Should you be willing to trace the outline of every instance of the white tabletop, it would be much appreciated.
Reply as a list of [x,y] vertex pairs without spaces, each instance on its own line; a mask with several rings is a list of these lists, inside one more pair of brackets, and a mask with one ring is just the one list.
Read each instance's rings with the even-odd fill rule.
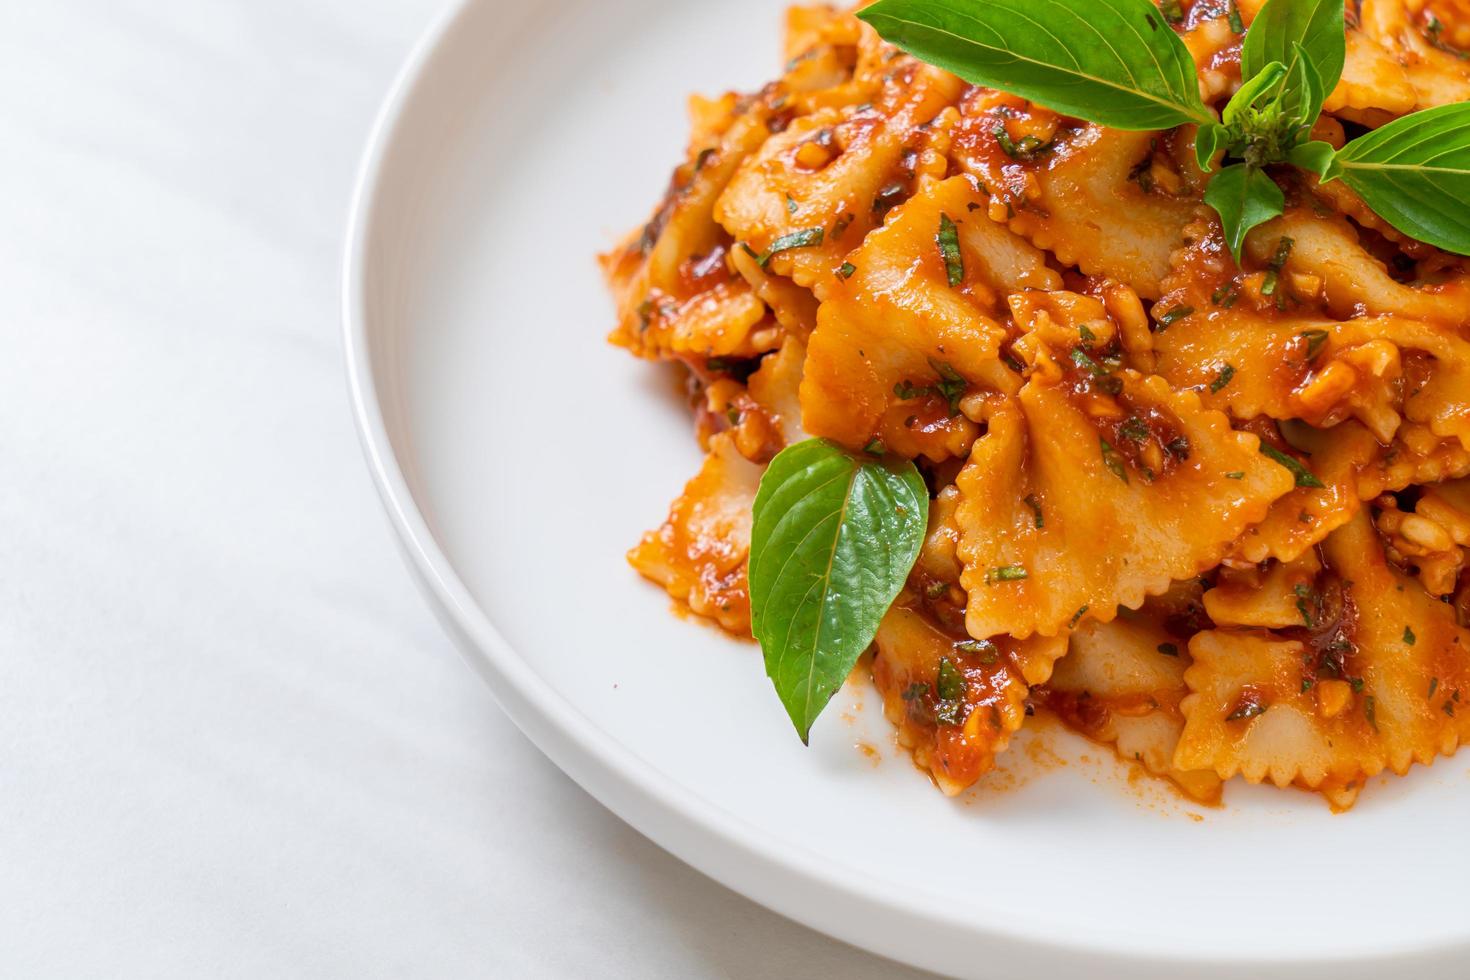
[[338,325],[339,256],[351,181],[371,119],[393,73],[440,0],[49,0],[0,8],[0,524],[0,977],[892,977],[908,973],[783,920],[698,875],[631,831],[556,770],[514,729],[438,628],[401,564],[358,451],[345,393]]

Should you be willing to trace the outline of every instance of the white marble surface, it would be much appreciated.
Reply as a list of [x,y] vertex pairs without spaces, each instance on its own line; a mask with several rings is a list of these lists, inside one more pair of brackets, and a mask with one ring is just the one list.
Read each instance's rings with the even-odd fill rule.
[[400,563],[358,452],[345,396],[338,331],[338,256],[354,165],[381,94],[438,0],[14,0],[0,5],[0,523],[6,555],[0,566],[0,977],[893,977],[907,972],[793,925],[706,880],[637,836],[559,773],[512,727],[442,635]]

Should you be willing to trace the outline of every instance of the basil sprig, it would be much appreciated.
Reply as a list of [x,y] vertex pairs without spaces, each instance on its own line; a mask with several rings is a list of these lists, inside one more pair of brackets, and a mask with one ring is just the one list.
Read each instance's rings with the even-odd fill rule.
[[754,505],[749,570],[752,632],[761,645],[768,675],[804,743],[812,725],[874,638],[880,621],[904,584],[922,545],[927,523],[929,493],[913,462],[855,456],[827,440],[812,439],[787,447],[772,460],[761,481]]
[[1118,129],[1154,130],[1191,122],[1204,124],[1215,118],[1200,98],[1196,67],[1186,47],[1148,0],[880,0],[857,13],[889,42],[972,83],[1002,89],[1062,112]]
[[1338,149],[1306,138],[1343,70],[1346,58],[1344,0],[1267,0],[1241,42],[1242,85],[1218,119],[1201,101],[1194,64],[1182,42],[1150,0],[880,0],[858,13],[888,41],[971,82],[1011,92],[1063,113],[1119,129],[1142,130],[1197,124],[1196,151],[1202,168],[1209,172],[1223,151],[1223,166],[1206,191],[1205,200],[1219,213],[1227,243],[1238,262],[1247,232],[1283,212],[1284,196],[1265,168],[1288,163],[1314,172],[1325,182],[1341,178],[1382,218],[1402,232],[1457,254],[1470,255],[1470,221],[1463,208],[1470,195],[1470,108],[1463,104],[1424,110],[1391,122]]

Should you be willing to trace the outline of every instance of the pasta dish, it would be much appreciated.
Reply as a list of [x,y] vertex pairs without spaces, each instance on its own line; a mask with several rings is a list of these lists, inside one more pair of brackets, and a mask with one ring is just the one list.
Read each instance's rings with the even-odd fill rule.
[[[1368,778],[1453,753],[1470,725],[1470,265],[1452,241],[1403,231],[1409,221],[1355,177],[1375,132],[1470,101],[1470,1],[1350,0],[1338,21],[1342,63],[1273,158],[1252,157],[1251,126],[1294,98],[1292,56],[1248,74],[1242,36],[1264,17],[1259,0],[1138,1],[1166,23],[1211,123],[1100,125],[1062,99],[1025,98],[1030,75],[1010,87],[969,82],[941,56],[919,58],[871,13],[801,5],[786,14],[783,74],[756,93],[691,98],[689,149],[648,222],[602,259],[618,312],[611,340],[640,358],[678,363],[686,373],[703,466],[628,558],[637,571],[731,634],[761,639],[769,672],[807,737],[786,687],[831,665],[822,658],[845,643],[877,690],[900,743],[946,795],[974,785],[1032,714],[1044,711],[1198,801],[1215,802],[1229,778],[1319,792],[1335,808],[1350,808]],[[809,480],[803,502],[848,485],[838,509],[781,545],[802,515],[776,458],[790,458],[791,481],[834,465],[848,484]],[[786,601],[781,578],[829,528],[832,543],[805,593]],[[1235,234],[1253,182],[1280,206]],[[881,599],[868,630],[843,575]],[[1315,146],[1349,169],[1343,180],[1304,164]],[[1247,192],[1232,212],[1224,193],[1234,159]],[[815,636],[802,660],[770,636]],[[1231,114],[1253,84],[1278,93]],[[830,690],[800,692],[819,711]],[[891,524],[855,527],[865,513]],[[904,524],[919,519],[909,552]]]

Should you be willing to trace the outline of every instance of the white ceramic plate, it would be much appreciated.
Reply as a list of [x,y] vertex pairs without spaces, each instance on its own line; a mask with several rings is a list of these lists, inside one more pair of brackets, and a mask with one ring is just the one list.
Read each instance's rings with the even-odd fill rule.
[[894,747],[874,697],[850,684],[818,724],[810,750],[800,746],[763,674],[757,649],[670,614],[670,601],[626,567],[623,551],[657,522],[700,458],[671,374],[605,345],[612,314],[592,256],[648,214],[683,146],[685,93],[755,87],[777,71],[781,0],[718,4],[693,0],[476,0],[447,13],[412,57],[384,110],[365,159],[350,232],[344,292],[352,393],[371,467],[408,555],[444,620],[515,720],[558,765],[639,830],[702,871],[779,912],[875,952],[935,970],[978,977],[1300,977],[1465,976],[1470,916],[1457,898],[1470,870],[1470,781],[1462,758],[1370,787],[1352,814],[1334,817],[1315,796],[1232,786],[1225,810],[1192,808],[1154,787],[1132,788],[1107,754],[1063,733],[1042,732],[1008,754],[1008,771],[958,802],[942,798]]

